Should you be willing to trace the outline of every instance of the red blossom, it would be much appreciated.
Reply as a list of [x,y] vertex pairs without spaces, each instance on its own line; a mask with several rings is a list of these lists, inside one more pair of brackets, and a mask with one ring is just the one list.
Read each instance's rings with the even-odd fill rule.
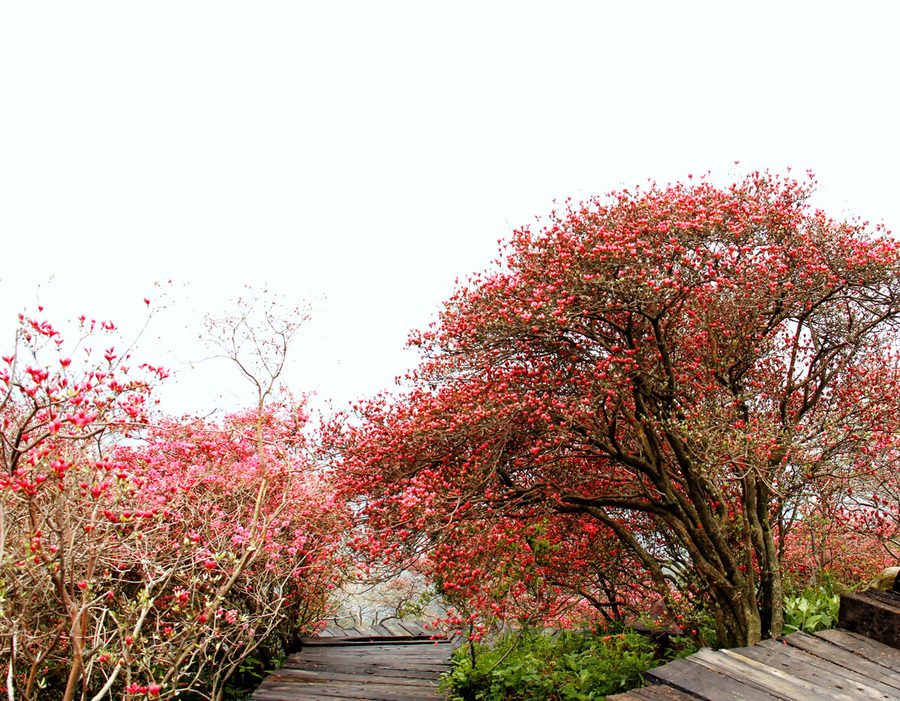
[[529,608],[541,617],[582,600],[603,614],[661,597],[678,613],[716,609],[723,613],[722,635],[733,645],[780,633],[782,558],[787,537],[808,504],[870,499],[900,429],[900,366],[894,341],[900,320],[900,246],[882,232],[859,222],[835,222],[807,205],[813,184],[757,172],[729,187],[719,188],[704,179],[621,192],[554,210],[541,230],[516,230],[494,269],[472,277],[447,301],[437,324],[410,337],[425,356],[422,366],[407,378],[408,391],[397,397],[380,396],[357,405],[354,420],[331,426],[348,494],[355,496],[371,530],[360,545],[370,552],[420,564],[427,552],[429,572],[467,610],[517,615]]

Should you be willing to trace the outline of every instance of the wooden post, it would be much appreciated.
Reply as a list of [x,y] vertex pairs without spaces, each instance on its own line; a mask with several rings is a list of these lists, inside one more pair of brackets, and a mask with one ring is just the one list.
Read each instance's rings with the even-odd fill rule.
[[882,591],[873,589],[862,592],[841,595],[838,623],[838,627],[855,632],[896,648],[900,648],[900,595],[891,591]]

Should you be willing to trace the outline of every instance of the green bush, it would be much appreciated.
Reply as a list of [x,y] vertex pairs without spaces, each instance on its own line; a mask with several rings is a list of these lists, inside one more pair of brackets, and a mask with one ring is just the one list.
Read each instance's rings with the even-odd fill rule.
[[786,596],[784,603],[784,614],[785,620],[784,633],[788,634],[800,631],[810,633],[832,628],[837,622],[840,599],[839,593],[835,591],[835,587],[830,581],[813,588],[806,588],[800,594]]
[[[686,641],[678,643],[681,649],[663,652],[646,637],[630,630],[590,632],[564,632],[550,636],[541,631],[527,629],[516,633],[507,633],[492,644],[477,643],[464,645],[454,656],[452,670],[442,684],[451,701],[583,701],[600,700],[609,694],[619,693],[642,685],[644,672],[677,656],[684,656],[694,651]],[[811,633],[833,627],[837,622],[840,592],[847,589],[839,583],[826,579],[817,586],[789,591],[785,597],[785,634],[800,631]]]
[[618,693],[642,685],[644,671],[663,663],[656,645],[640,634],[629,631],[616,634],[563,632],[555,636],[546,635],[539,631],[527,630],[519,633],[505,635],[493,645],[475,644],[474,651],[467,645],[456,652],[452,671],[445,680],[443,686],[452,701],[586,701],[603,699],[607,694]]

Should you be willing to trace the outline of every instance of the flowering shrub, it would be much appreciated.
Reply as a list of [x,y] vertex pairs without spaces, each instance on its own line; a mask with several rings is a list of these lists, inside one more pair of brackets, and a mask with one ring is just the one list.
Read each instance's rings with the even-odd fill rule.
[[136,380],[112,348],[97,362],[89,349],[82,363],[73,362],[64,342],[49,324],[23,318],[17,352],[6,358],[0,381],[4,472],[0,478],[0,663],[10,699],[137,698],[173,698],[189,688],[202,698],[221,699],[227,681],[251,654],[273,654],[320,620],[336,572],[333,556],[344,513],[333,498],[327,480],[310,468],[301,431],[307,416],[289,403],[267,403],[219,421],[158,419],[147,414],[152,377],[163,378],[165,371],[146,365]]
[[[452,540],[464,547],[443,570],[483,558],[478,549],[495,524],[518,535],[546,518],[569,517],[579,531],[592,522],[598,535],[594,552],[612,567],[623,557],[640,565],[637,576],[674,612],[687,600],[697,612],[717,611],[717,635],[732,645],[746,645],[780,634],[784,625],[782,566],[786,537],[804,509],[844,506],[853,486],[876,482],[900,433],[900,359],[895,338],[900,326],[900,245],[881,228],[860,221],[838,222],[808,205],[815,184],[766,173],[753,173],[725,188],[704,180],[627,190],[558,208],[541,228],[515,230],[495,265],[457,288],[434,326],[412,337],[424,360],[408,378],[408,390],[394,398],[379,397],[356,406],[354,418],[335,431],[347,493],[356,499],[380,539],[390,532],[406,553]],[[572,567],[565,573],[574,594],[583,586],[588,567]],[[553,547],[570,547],[565,528],[553,532]],[[526,549],[520,537],[510,550],[510,568]]]
[[821,510],[819,512],[807,511],[785,538],[785,552],[782,560],[787,583],[795,588],[814,587],[828,580],[838,582],[849,587],[859,585],[869,581],[877,573],[888,567],[896,565],[896,559],[884,548],[882,543],[874,534],[867,532],[853,519],[847,517],[843,509],[837,510],[845,514],[841,519],[832,512]]
[[617,541],[600,526],[577,516],[537,515],[530,521],[499,518],[483,522],[461,523],[434,539],[429,557],[431,573],[445,602],[451,606],[449,621],[467,629],[472,639],[479,640],[483,634],[510,624],[524,626],[543,624],[556,628],[578,627],[597,620],[620,620],[627,615],[637,616],[654,597],[639,563],[619,552]]

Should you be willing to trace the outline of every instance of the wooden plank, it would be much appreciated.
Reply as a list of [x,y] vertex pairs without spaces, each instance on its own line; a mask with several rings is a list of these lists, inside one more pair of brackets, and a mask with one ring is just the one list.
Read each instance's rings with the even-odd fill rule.
[[438,630],[428,630],[417,624],[394,621],[387,621],[382,624],[371,626],[361,626],[344,629],[332,626],[326,627],[315,636],[308,636],[300,638],[303,644],[334,644],[340,640],[346,643],[363,643],[368,640],[395,641],[402,639],[421,640],[449,639]]
[[440,637],[440,633],[435,630],[428,630],[419,624],[405,621],[399,621],[400,626],[406,629],[410,635],[427,636],[435,636]]
[[386,657],[392,659],[419,659],[430,658],[446,660],[452,652],[451,645],[445,644],[437,648],[433,646],[425,646],[409,647],[395,652],[389,649],[382,648],[367,650],[365,646],[341,646],[337,647],[321,646],[309,646],[291,656],[301,656],[311,659],[325,658],[340,659],[356,659],[364,657],[369,659],[381,657]]
[[261,694],[251,697],[256,701],[319,701],[352,700],[369,701],[373,700],[382,701],[443,701],[445,697],[438,694],[415,694],[405,693],[402,687],[391,689],[371,690],[321,686],[309,687],[276,687],[264,689]]
[[876,681],[865,677],[852,670],[836,665],[809,653],[776,641],[764,641],[754,646],[736,649],[731,652],[751,659],[788,674],[823,690],[828,690],[829,694],[840,693],[850,694],[850,698],[869,699],[876,701],[897,701],[896,689],[881,685]]
[[671,687],[651,686],[633,690],[637,698],[643,701],[696,701],[696,699],[685,694]]
[[[900,697],[900,651],[849,630],[830,630],[812,636],[800,633],[777,640],[764,641],[752,647],[715,651],[705,648],[683,660],[677,660],[646,672],[647,687],[609,697],[610,701],[656,701],[668,698],[685,701],[689,698],[707,701],[757,701],[778,699],[784,701],[897,701]],[[682,693],[681,697],[667,697],[667,687]]]
[[370,660],[363,658],[351,658],[347,657],[336,659],[319,657],[315,658],[303,657],[287,662],[282,666],[289,667],[313,669],[319,668],[356,667],[362,670],[373,670],[381,668],[392,669],[403,669],[419,671],[433,671],[440,672],[450,670],[450,664],[441,659],[431,658],[426,659],[412,658],[385,658]]
[[[821,695],[816,693],[814,686],[785,672],[727,650],[716,650],[702,649],[687,658],[697,664],[701,664],[723,674],[776,697],[796,701],[821,701]],[[837,692],[830,697],[837,701],[852,701],[849,696]]]
[[342,673],[363,675],[370,674],[376,674],[380,676],[385,676],[407,678],[413,678],[431,680],[439,680],[442,675],[446,673],[449,669],[429,670],[398,670],[387,668],[379,668],[361,669],[357,666],[349,665],[307,665],[299,664],[291,667],[295,669],[302,669],[314,671],[325,671],[335,673]]
[[369,675],[363,675],[351,673],[342,673],[329,670],[316,670],[290,669],[281,668],[270,675],[275,679],[281,679],[288,682],[305,681],[319,681],[362,682],[376,684],[399,684],[398,679],[402,679],[402,684],[410,686],[434,690],[439,686],[438,681],[419,678],[380,675],[376,673]]
[[[254,701],[336,701],[341,698],[340,696],[305,693],[299,698],[296,691],[282,690],[271,690],[262,695],[252,697]],[[443,697],[435,697],[432,699],[425,699],[424,701],[443,701]],[[416,699],[416,701],[423,701],[422,699]]]
[[383,621],[381,625],[389,630],[390,634],[396,636],[405,636],[409,635],[408,631],[397,621],[393,620]]
[[292,691],[299,695],[307,691],[311,693],[319,693],[338,689],[359,698],[363,692],[367,692],[370,698],[376,698],[382,693],[402,694],[410,696],[434,696],[440,693],[436,682],[426,687],[416,684],[410,684],[408,679],[395,678],[384,681],[358,680],[349,675],[347,679],[306,679],[278,676],[274,676],[266,680],[260,689],[270,692],[275,690]]
[[887,687],[894,689],[895,696],[900,697],[900,674],[893,672],[888,668],[839,646],[817,637],[803,633],[794,633],[779,640],[793,647],[806,651],[845,669],[854,671]]
[[417,661],[436,663],[447,663],[448,651],[444,654],[440,651],[423,651],[420,655],[410,654],[399,654],[393,655],[388,651],[372,651],[371,655],[364,655],[365,651],[357,648],[350,651],[338,651],[331,648],[308,648],[306,653],[299,653],[302,658],[310,661],[321,660],[334,660],[338,662],[357,661],[363,661],[369,663],[389,663],[394,660]]
[[415,643],[432,644],[438,642],[448,642],[447,638],[439,638],[435,639],[433,636],[416,636],[407,635],[403,636],[373,636],[364,638],[359,636],[353,637],[346,636],[342,637],[322,638],[315,637],[311,638],[300,638],[301,646],[335,646],[342,645],[346,646],[361,645],[366,645],[376,643],[390,645],[402,643]]
[[348,682],[337,682],[318,684],[274,684],[267,687],[266,692],[293,692],[296,701],[302,701],[306,694],[338,697],[346,699],[388,699],[400,701],[419,701],[424,698],[433,699],[441,698],[440,693],[434,689],[426,691],[411,688],[403,684],[385,685],[365,685]]
[[375,696],[354,697],[340,690],[304,690],[301,696],[296,690],[279,689],[277,690],[267,690],[264,695],[252,697],[254,701],[391,701],[446,701],[446,697],[441,695],[413,696],[404,695],[400,693],[392,694],[386,693]]
[[372,675],[387,676],[406,676],[427,679],[435,679],[450,671],[450,666],[424,665],[404,665],[400,666],[347,664],[331,663],[319,663],[304,661],[300,661],[289,666],[285,666],[278,669],[290,669],[339,673],[356,674],[362,676]]
[[309,647],[287,659],[291,659],[300,657],[311,660],[333,659],[342,661],[347,660],[365,660],[372,662],[387,660],[427,660],[447,662],[451,651],[447,644],[438,649],[422,648],[395,652],[385,649],[367,651],[364,646],[344,647]]
[[[281,689],[277,690],[266,690],[265,693],[258,696],[253,696],[253,701],[336,701],[342,697],[331,694],[327,695],[306,693],[299,697],[296,690],[288,690]],[[436,698],[417,699],[416,701],[443,701],[442,697],[434,697]]]
[[340,640],[331,644],[308,645],[300,649],[302,653],[315,654],[358,655],[360,650],[367,650],[373,653],[396,651],[396,654],[405,654],[414,655],[418,654],[441,653],[448,654],[453,648],[449,641],[418,640],[402,641],[393,644],[383,640],[367,641],[363,644],[349,644]]
[[851,631],[835,629],[815,633],[814,636],[823,639],[888,668],[895,672],[900,673],[900,651]]
[[412,658],[394,659],[366,660],[362,658],[352,658],[330,659],[326,657],[309,658],[305,657],[297,657],[286,661],[283,666],[287,668],[308,669],[332,669],[336,671],[342,671],[337,668],[357,669],[368,674],[375,670],[385,669],[440,673],[450,670],[449,662],[437,659],[420,659]]
[[[813,685],[791,674],[748,658],[730,650],[715,650],[703,649],[688,658],[691,662],[705,666],[755,688],[777,697],[794,701],[821,701],[822,697]],[[853,701],[852,697],[840,690],[832,690],[827,697],[834,701]]]
[[[337,701],[345,697],[341,696],[305,693],[299,698],[296,691],[279,690],[275,691],[268,691],[265,695],[252,697],[254,701]],[[415,697],[412,701],[445,701],[445,697],[441,696],[428,696],[424,697]],[[395,696],[389,697],[379,697],[377,701],[402,701],[400,697]]]
[[[398,678],[390,678],[385,681],[377,680],[360,680],[351,675],[344,679],[317,679],[282,677],[275,677],[267,682],[268,688],[292,688],[296,689],[317,688],[340,688],[350,690],[357,690],[366,689],[375,691],[403,689],[410,694],[417,694],[421,693],[427,695],[439,693],[439,684],[431,681],[427,686],[418,683],[410,684],[410,679]],[[422,680],[412,680],[417,682]]]
[[688,695],[674,688],[667,686],[652,685],[651,686],[634,689],[624,693],[605,697],[605,701],[697,701],[696,697]]
[[405,641],[400,645],[393,646],[383,641],[370,641],[363,644],[348,644],[342,642],[334,645],[318,644],[312,644],[304,645],[299,653],[294,653],[313,656],[318,655],[351,656],[363,654],[367,651],[372,654],[388,654],[400,656],[424,656],[428,655],[441,656],[450,656],[454,648],[449,641]]
[[448,640],[433,640],[423,637],[413,637],[406,628],[400,627],[407,639],[399,641],[392,637],[372,634],[390,633],[390,629],[379,627],[364,627],[345,631],[343,637],[336,636],[305,640],[301,651],[290,656],[283,666],[271,674],[259,687],[253,697],[253,701],[369,701],[440,701],[444,699],[439,690],[440,678],[451,669],[449,659],[453,648]]
[[287,668],[304,669],[332,669],[338,672],[338,668],[358,669],[363,673],[373,673],[381,669],[388,669],[402,671],[428,672],[441,673],[450,670],[450,665],[440,661],[428,660],[408,660],[395,662],[388,660],[384,660],[372,662],[356,659],[332,660],[322,659],[312,660],[304,658],[282,665]]
[[784,696],[776,697],[698,664],[693,663],[688,658],[675,660],[665,665],[647,671],[644,675],[645,681],[670,686],[703,701],[772,701],[776,698],[786,701]]

